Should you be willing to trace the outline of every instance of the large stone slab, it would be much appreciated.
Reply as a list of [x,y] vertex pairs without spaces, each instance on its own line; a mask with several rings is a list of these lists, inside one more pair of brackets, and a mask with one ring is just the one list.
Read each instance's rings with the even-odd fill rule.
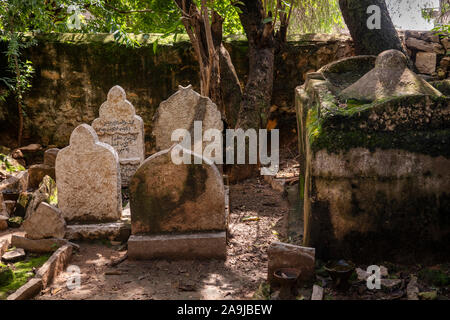
[[37,295],[42,289],[43,284],[42,279],[38,278],[32,278],[32,279],[28,281],[25,285],[21,286],[17,291],[7,297],[7,300],[25,300],[30,299]]
[[225,231],[225,191],[222,177],[215,165],[209,160],[187,150],[185,151],[203,164],[174,164],[171,159],[171,148],[157,153],[145,160],[132,179],[130,185],[130,199],[132,230],[132,234],[147,233],[173,233],[211,231]]
[[[170,148],[175,143],[171,141],[172,132],[178,129],[184,129],[190,132],[192,140],[194,139],[194,121],[202,121],[202,136],[207,129],[217,129],[223,132],[223,124],[221,114],[217,107],[209,98],[202,96],[193,90],[191,84],[188,87],[179,86],[179,90],[165,101],[161,103],[154,117],[154,126],[152,132],[155,138],[156,147],[158,151]],[[190,150],[195,150],[193,146]]]
[[33,239],[56,238],[63,238],[65,234],[65,230],[66,224],[64,219],[62,216],[61,210],[45,202],[41,202],[38,207],[36,211],[31,214],[31,216],[26,219],[23,224],[24,230],[25,228],[27,238]]
[[11,235],[11,245],[15,247],[24,249],[26,252],[41,253],[54,252],[59,248],[67,244],[71,245],[78,250],[79,249],[78,245],[72,243],[65,239],[60,239],[56,238],[35,240],[15,235]]
[[146,260],[162,258],[175,260],[192,259],[225,259],[226,255],[226,233],[224,232],[199,233],[172,235],[132,235],[128,241],[128,257],[132,260]]
[[67,222],[105,222],[119,220],[121,212],[121,186],[119,160],[117,153],[110,145],[100,142],[94,130],[88,124],[80,124],[72,133],[69,146],[59,151],[56,161],[56,172],[58,195],[58,204]]
[[131,231],[130,224],[123,222],[113,222],[109,223],[93,224],[69,225],[67,226],[66,231],[65,238],[72,241],[79,240],[92,240],[105,239],[117,241],[125,241],[129,238]]
[[62,272],[69,263],[72,256],[73,248],[71,245],[64,245],[55,251],[52,255],[38,271],[36,274],[36,278],[40,278],[42,281],[42,288],[45,289],[50,285],[54,278],[56,278],[58,274]]
[[107,101],[102,104],[99,111],[99,117],[93,121],[92,126],[96,132],[100,141],[109,144],[117,151],[119,158],[121,170],[122,186],[128,186],[129,181],[145,157],[144,136],[144,124],[142,119],[135,114],[135,109],[131,103],[126,98],[126,94],[123,88],[116,85],[109,90],[107,97]]

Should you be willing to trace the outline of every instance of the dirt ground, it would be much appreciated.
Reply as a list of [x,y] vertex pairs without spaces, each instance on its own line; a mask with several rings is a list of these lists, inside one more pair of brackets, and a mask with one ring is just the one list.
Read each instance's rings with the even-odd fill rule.
[[266,280],[267,272],[267,249],[270,243],[286,236],[289,204],[279,191],[274,190],[260,178],[248,180],[237,185],[230,185],[230,233],[227,261],[131,261],[127,259],[113,268],[108,265],[113,261],[117,261],[126,255],[126,248],[122,246],[105,245],[105,243],[80,243],[80,251],[73,256],[71,264],[79,267],[81,271],[81,286],[70,291],[66,284],[71,274],[64,272],[36,299],[74,299],[78,300],[91,299],[146,299],[250,299],[261,283]]

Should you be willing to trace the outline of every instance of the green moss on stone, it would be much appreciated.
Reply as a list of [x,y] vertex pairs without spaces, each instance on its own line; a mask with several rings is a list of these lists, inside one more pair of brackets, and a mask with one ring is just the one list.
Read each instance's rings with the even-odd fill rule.
[[41,267],[48,259],[51,255],[49,254],[36,257],[34,257],[27,260],[15,263],[13,267],[13,278],[8,283],[4,285],[0,285],[0,299],[5,299],[7,296],[15,291],[27,282],[30,278],[34,276],[33,269]]

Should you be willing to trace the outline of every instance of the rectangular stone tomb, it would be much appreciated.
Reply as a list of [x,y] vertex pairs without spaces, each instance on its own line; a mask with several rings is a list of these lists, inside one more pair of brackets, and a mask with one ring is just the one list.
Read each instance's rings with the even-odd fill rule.
[[164,258],[165,259],[185,260],[194,259],[225,259],[226,255],[226,231],[219,232],[198,233],[188,234],[181,234],[175,235],[171,234],[155,235],[132,235],[128,241],[128,257],[132,260],[147,260]]

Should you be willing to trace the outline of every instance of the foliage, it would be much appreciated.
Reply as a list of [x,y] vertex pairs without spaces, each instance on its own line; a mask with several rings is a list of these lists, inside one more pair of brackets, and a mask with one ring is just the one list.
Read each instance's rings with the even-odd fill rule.
[[7,172],[11,173],[19,171],[24,171],[25,169],[24,167],[18,164],[15,167],[14,165],[9,157],[1,153],[0,154],[0,168],[2,169],[4,168]]
[[290,33],[314,33],[318,32],[329,33],[344,28],[343,20],[337,0],[295,0],[294,3],[293,15],[289,29]]

